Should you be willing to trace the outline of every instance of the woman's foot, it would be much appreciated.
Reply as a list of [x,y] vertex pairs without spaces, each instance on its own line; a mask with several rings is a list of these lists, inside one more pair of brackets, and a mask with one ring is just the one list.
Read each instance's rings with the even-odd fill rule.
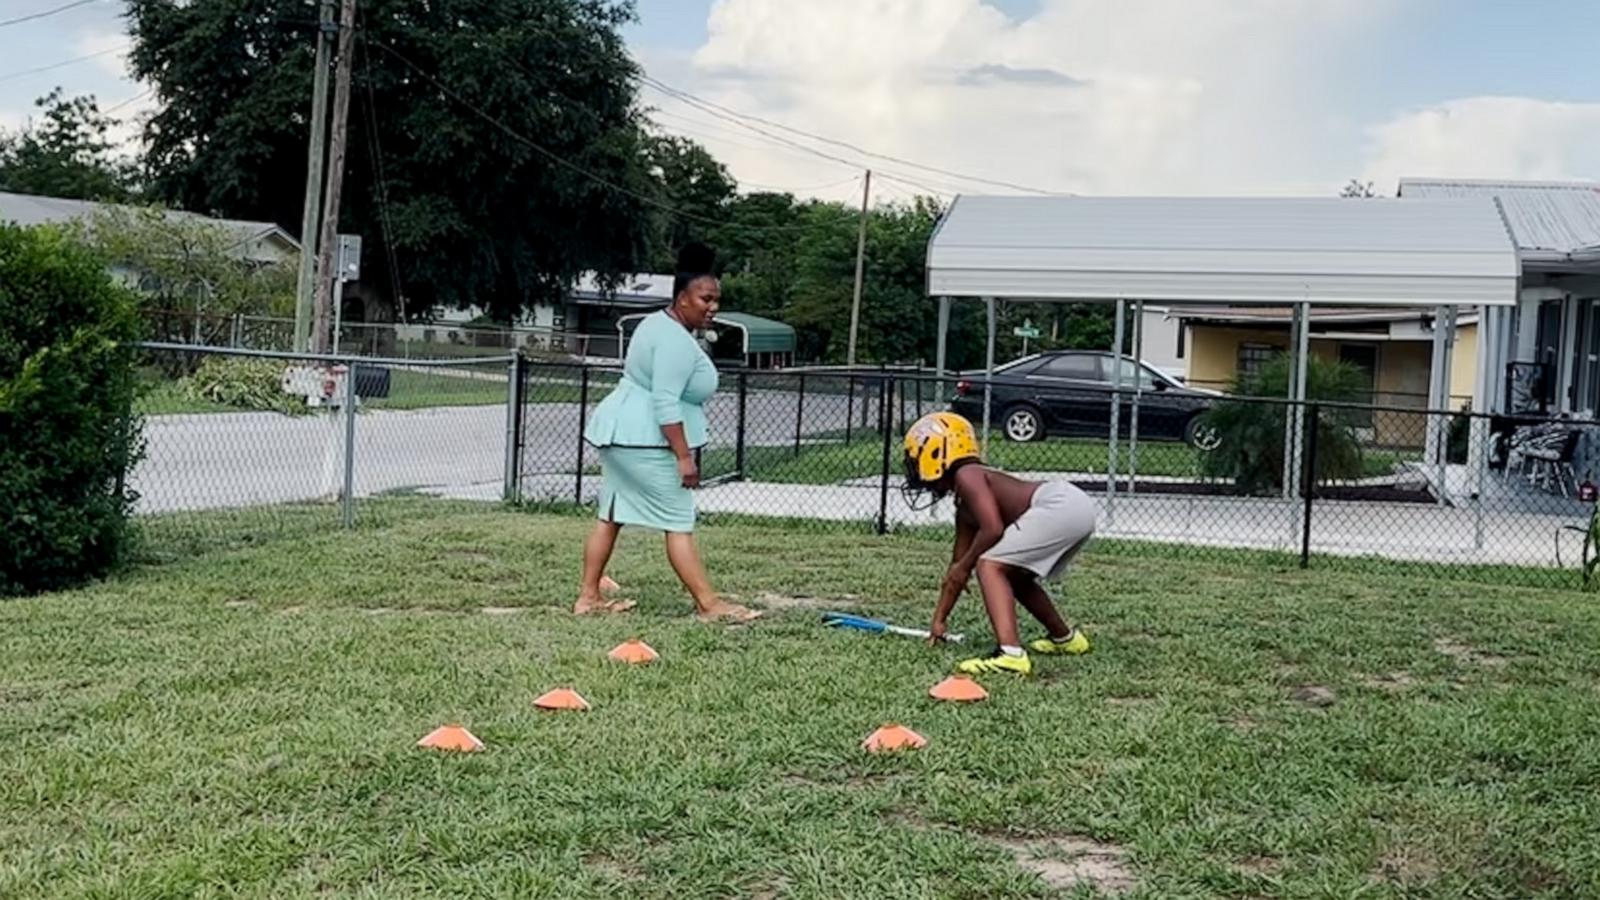
[[580,595],[573,608],[573,614],[580,616],[597,615],[627,612],[635,607],[635,603],[631,601],[609,601],[597,595]]
[[762,613],[744,606],[719,599],[712,604],[698,610],[696,615],[699,620],[706,623],[725,622],[732,622],[737,623],[748,622],[760,617]]
[[602,575],[599,586],[602,594],[608,595],[613,594],[621,590],[620,585],[609,576]]

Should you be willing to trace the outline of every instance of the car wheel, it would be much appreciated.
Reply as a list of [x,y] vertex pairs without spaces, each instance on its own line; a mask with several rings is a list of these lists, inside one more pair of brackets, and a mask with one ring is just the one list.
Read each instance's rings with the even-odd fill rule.
[[1203,452],[1208,452],[1216,449],[1221,444],[1221,439],[1215,428],[1205,421],[1202,416],[1194,416],[1185,425],[1184,439],[1187,444]]
[[1010,408],[1005,414],[1003,428],[1008,439],[1017,442],[1029,442],[1042,439],[1045,435],[1041,415],[1037,409],[1027,405]]

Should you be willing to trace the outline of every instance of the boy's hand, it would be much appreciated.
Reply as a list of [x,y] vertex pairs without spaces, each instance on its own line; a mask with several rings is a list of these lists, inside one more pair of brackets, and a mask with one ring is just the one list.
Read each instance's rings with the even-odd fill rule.
[[946,623],[940,619],[935,619],[930,626],[929,630],[930,634],[927,642],[931,645],[936,645],[945,641],[948,630]]

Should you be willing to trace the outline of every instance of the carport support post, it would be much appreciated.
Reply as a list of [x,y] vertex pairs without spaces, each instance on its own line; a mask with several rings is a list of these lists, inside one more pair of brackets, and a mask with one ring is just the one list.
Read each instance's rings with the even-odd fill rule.
[[1142,322],[1144,310],[1144,300],[1135,300],[1135,308],[1133,330],[1133,358],[1135,379],[1129,438],[1129,484],[1127,493],[1131,497],[1135,494],[1137,473],[1140,402],[1142,395],[1143,370],[1142,365],[1142,343],[1143,337]]
[[1441,305],[1435,308],[1431,351],[1429,392],[1426,406],[1429,411],[1426,425],[1425,464],[1433,466],[1436,474],[1436,500],[1441,506],[1447,502],[1446,477],[1446,432],[1447,418],[1442,412],[1448,405],[1449,366],[1447,357],[1450,340],[1450,320],[1453,308]]
[[1492,368],[1497,355],[1492,345],[1500,336],[1493,326],[1494,308],[1480,305],[1477,309],[1478,320],[1477,335],[1477,367],[1469,435],[1468,467],[1472,481],[1475,513],[1474,548],[1481,550],[1484,544],[1483,515],[1487,477],[1489,428],[1494,405],[1493,396],[1495,381]]
[[996,322],[996,301],[994,297],[986,297],[987,331],[986,366],[982,436],[983,453],[988,454],[992,401],[992,380],[995,362]]
[[946,391],[943,379],[946,370],[947,356],[947,341],[952,301],[949,296],[941,296],[938,301],[938,325],[936,345],[936,369],[939,380],[937,384],[938,395],[941,399]]
[[1300,470],[1301,456],[1304,450],[1301,440],[1301,423],[1303,419],[1309,361],[1310,303],[1302,300],[1296,307],[1291,355],[1290,390],[1290,405],[1285,428],[1285,457],[1282,483],[1284,500],[1294,497],[1296,480]]
[[1115,304],[1114,336],[1112,351],[1112,403],[1109,428],[1106,505],[1108,526],[1114,522],[1118,442],[1120,428],[1122,356],[1125,332],[1125,315],[1126,303],[1124,299],[1118,298]]
[[359,365],[352,360],[347,369],[343,402],[344,408],[344,470],[342,508],[343,525],[346,529],[354,526],[353,489],[355,423],[357,396],[357,385]]

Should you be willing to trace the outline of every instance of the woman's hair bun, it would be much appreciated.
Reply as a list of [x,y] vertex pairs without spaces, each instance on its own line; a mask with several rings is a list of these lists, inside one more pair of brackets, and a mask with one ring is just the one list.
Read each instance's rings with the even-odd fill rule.
[[699,275],[713,273],[715,264],[715,251],[705,244],[698,242],[692,242],[683,246],[678,252],[676,268],[677,273]]

